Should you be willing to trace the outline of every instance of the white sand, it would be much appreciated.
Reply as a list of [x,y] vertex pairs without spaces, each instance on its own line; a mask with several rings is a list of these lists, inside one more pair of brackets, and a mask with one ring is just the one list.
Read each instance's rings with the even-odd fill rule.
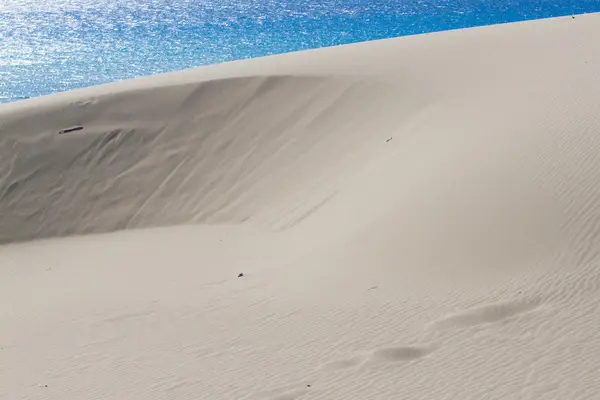
[[[0,243],[0,354],[0,399],[191,399],[306,400],[441,399],[600,399],[600,29],[600,13],[402,38],[230,63],[101,86],[0,106]],[[79,126],[84,130],[58,135],[58,131]]]

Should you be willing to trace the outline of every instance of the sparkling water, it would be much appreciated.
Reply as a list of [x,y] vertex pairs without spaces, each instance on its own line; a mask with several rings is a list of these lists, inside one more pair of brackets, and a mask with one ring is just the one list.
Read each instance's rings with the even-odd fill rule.
[[600,0],[322,0],[318,1],[296,0],[291,1],[257,0],[0,0],[0,103],[149,74],[232,60],[347,43],[465,27],[600,11]]

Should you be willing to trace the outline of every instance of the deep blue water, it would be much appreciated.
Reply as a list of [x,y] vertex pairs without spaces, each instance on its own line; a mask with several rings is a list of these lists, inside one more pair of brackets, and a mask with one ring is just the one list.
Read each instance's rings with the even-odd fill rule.
[[229,0],[0,0],[0,103],[149,74],[232,60],[340,44],[457,28],[600,11],[600,0],[323,0],[319,1]]

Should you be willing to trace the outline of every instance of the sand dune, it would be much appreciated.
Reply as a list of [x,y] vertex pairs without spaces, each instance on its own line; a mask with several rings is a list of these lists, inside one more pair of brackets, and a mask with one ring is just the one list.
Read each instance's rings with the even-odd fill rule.
[[279,400],[312,399],[595,399],[600,394],[600,320],[594,316],[600,300],[600,46],[600,14],[579,16],[446,32],[323,49],[223,64],[90,88],[0,106],[0,304],[0,399],[234,399]]
[[[321,181],[361,170],[357,160],[368,161],[370,149],[384,141],[416,107],[412,105],[401,113],[396,110],[405,100],[399,92],[381,83],[355,79],[293,76],[236,78],[164,88],[144,89],[95,97],[45,109],[43,122],[26,115],[6,120],[2,145],[11,160],[5,166],[1,207],[4,217],[0,226],[3,241],[111,231],[121,229],[191,223],[239,223],[264,216],[272,225],[296,218],[333,193]],[[365,138],[364,131],[378,128],[377,135]],[[73,126],[83,129],[62,134],[58,133]]]

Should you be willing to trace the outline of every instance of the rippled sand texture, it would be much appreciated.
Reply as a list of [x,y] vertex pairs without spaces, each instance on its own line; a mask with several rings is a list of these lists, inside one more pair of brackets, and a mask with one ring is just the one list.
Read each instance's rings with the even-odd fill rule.
[[596,316],[600,294],[600,14],[455,31],[338,47],[224,64],[86,89],[0,106],[0,276],[0,399],[250,399],[254,400],[523,399],[596,399],[600,394],[600,319]]

